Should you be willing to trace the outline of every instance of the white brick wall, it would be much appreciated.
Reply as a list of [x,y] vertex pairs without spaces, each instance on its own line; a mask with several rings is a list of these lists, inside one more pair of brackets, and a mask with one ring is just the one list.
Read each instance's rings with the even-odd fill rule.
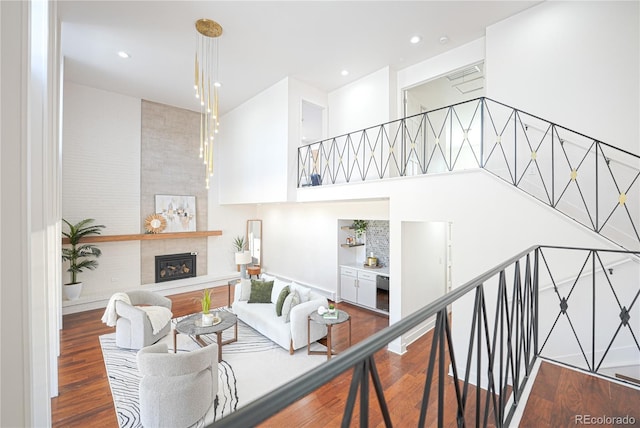
[[[140,100],[67,82],[64,88],[63,130],[62,217],[74,223],[84,218],[95,218],[97,223],[108,226],[102,234],[125,234],[140,233],[139,217],[140,213]],[[85,271],[78,276],[85,284],[82,295],[86,297],[109,295],[114,291],[138,286],[140,282],[140,246],[138,241],[100,244],[104,255],[99,259],[100,267],[95,271]],[[69,282],[68,273],[63,265],[63,283]]]

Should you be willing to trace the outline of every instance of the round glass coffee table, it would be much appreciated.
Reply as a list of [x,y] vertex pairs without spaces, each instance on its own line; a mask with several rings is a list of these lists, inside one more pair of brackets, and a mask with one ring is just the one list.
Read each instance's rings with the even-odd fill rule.
[[349,329],[349,337],[348,346],[351,347],[351,319],[348,313],[342,310],[336,309],[336,314],[335,318],[328,318],[315,311],[309,314],[308,319],[308,354],[311,355],[324,354],[324,352],[318,351],[310,351],[310,324],[312,321],[319,324],[323,324],[327,326],[327,352],[326,350],[327,359],[330,359],[332,355],[338,354],[332,350],[332,329],[333,325],[340,324],[348,321]]
[[[208,345],[200,337],[200,335],[216,333],[216,340],[218,347],[218,362],[222,361],[222,346],[237,341],[237,335],[238,331],[237,322],[237,317],[235,314],[221,310],[217,312],[221,322],[214,325],[208,326],[203,326],[201,322],[202,317],[202,313],[196,313],[188,316],[177,322],[174,332],[174,352],[177,351],[177,333],[189,335],[194,337],[197,343],[203,347]],[[222,339],[222,331],[234,326],[234,337],[224,341]]]

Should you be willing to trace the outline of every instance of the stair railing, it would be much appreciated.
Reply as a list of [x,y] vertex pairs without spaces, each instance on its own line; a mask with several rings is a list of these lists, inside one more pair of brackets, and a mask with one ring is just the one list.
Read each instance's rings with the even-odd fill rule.
[[379,179],[481,168],[522,190],[624,248],[637,250],[640,246],[640,156],[618,148],[567,128],[485,97],[481,97],[302,146],[298,150],[298,187],[369,181]]
[[[639,330],[640,308],[639,260],[637,252],[542,246],[530,248],[361,342],[298,378],[216,422],[215,427],[247,427],[259,424],[349,370],[352,374],[349,392],[336,390],[331,393],[346,395],[342,426],[350,426],[356,414],[362,427],[381,424],[391,428],[394,423],[386,393],[391,388],[402,388],[402,375],[383,382],[377,367],[377,354],[393,341],[435,317],[436,321],[431,341],[423,348],[409,347],[406,354],[415,353],[425,362],[423,371],[410,374],[424,378],[422,394],[407,393],[402,397],[403,409],[418,409],[413,416],[402,412],[402,425],[509,426],[538,356],[576,367],[584,371],[609,376],[616,370],[622,357],[636,362],[640,360]],[[370,387],[375,393],[375,403],[370,401]]]

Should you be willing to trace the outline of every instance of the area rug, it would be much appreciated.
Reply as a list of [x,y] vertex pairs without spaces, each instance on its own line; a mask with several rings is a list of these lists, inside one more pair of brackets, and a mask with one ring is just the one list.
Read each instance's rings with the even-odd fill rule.
[[[192,427],[197,428],[206,426],[301,375],[326,361],[326,357],[319,355],[308,355],[306,347],[298,350],[292,355],[286,350],[246,325],[242,321],[238,321],[238,341],[222,347],[222,361],[218,364],[219,380],[219,389],[216,403],[212,405],[207,415]],[[136,358],[137,351],[118,348],[115,344],[115,333],[100,336],[101,347],[120,428],[133,428],[142,426],[140,420],[138,388],[141,377],[137,369]],[[189,335],[177,334],[177,352],[188,352],[198,348],[198,344]],[[173,331],[160,341],[167,343],[170,352],[173,352]],[[215,334],[200,336],[207,343],[215,342]],[[223,340],[233,337],[233,328],[223,331]],[[327,350],[321,344],[313,343],[312,350]],[[174,326],[178,319],[171,320]]]

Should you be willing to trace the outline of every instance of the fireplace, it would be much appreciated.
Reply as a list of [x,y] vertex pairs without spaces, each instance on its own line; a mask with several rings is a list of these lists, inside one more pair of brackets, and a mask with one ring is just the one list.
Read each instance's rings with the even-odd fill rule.
[[156,283],[192,277],[196,277],[196,257],[197,253],[194,252],[190,253],[185,253],[165,255],[155,256],[155,281]]

